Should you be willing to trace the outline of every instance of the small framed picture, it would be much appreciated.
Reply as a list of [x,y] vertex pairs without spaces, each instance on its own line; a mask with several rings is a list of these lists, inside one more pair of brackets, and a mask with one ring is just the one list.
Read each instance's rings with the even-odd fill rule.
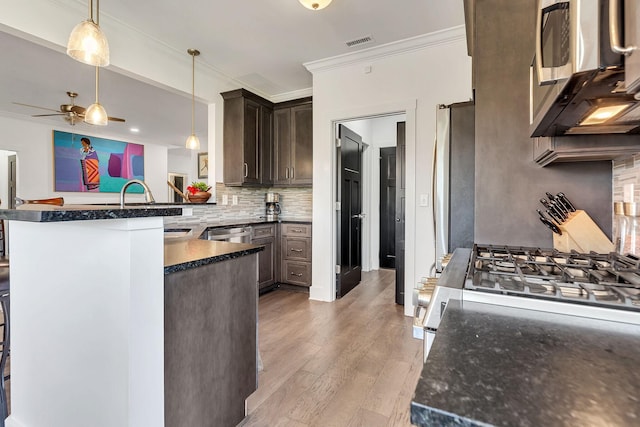
[[208,154],[209,153],[206,152],[202,153],[198,153],[198,178],[208,178]]

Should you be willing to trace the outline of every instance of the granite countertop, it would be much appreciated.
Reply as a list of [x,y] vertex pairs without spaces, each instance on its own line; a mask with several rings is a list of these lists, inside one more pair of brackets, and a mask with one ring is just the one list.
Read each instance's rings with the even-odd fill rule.
[[115,219],[149,217],[172,216],[182,215],[182,207],[174,205],[154,204],[156,205],[142,204],[136,204],[128,205],[121,209],[119,204],[77,205],[68,205],[58,206],[42,204],[26,204],[13,209],[6,209],[0,210],[0,219],[33,222],[55,222],[89,220]]
[[219,227],[243,226],[273,223],[286,223],[311,224],[311,220],[290,219],[280,218],[277,220],[268,220],[265,218],[243,218],[238,219],[217,221],[200,221],[191,223],[187,221],[174,222],[168,221],[164,223],[165,235],[168,238],[179,240],[198,239],[207,229]]
[[164,273],[168,274],[222,261],[255,253],[263,250],[264,246],[249,244],[202,240],[198,239],[182,240],[169,240],[165,239],[164,250]]
[[448,304],[417,386],[411,406],[411,422],[420,426],[554,426],[585,425],[630,426],[640,423],[640,330],[634,325],[485,304],[452,300]]

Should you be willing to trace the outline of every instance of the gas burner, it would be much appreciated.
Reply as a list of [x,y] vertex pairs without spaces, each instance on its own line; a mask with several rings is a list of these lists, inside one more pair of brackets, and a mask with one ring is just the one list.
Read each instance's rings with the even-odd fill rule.
[[609,254],[597,254],[565,253],[550,249],[505,246],[475,245],[466,282],[464,289],[545,299],[635,310],[640,310],[640,258],[631,255]]

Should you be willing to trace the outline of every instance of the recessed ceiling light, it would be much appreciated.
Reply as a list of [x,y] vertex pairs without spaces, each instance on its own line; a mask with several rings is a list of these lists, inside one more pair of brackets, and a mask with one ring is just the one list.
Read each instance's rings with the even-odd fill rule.
[[139,128],[133,127],[129,129],[131,130],[130,131],[134,133],[138,133],[140,131]]

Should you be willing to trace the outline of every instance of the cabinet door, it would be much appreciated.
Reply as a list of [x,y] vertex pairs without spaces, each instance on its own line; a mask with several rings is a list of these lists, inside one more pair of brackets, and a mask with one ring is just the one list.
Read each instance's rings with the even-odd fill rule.
[[259,142],[261,105],[250,100],[245,100],[244,130],[244,160],[243,164],[238,166],[243,167],[243,183],[259,183],[260,178],[259,171]]
[[259,171],[261,184],[272,184],[274,179],[273,169],[274,159],[273,136],[273,110],[270,108],[265,106],[261,106],[260,113],[260,137],[259,141],[260,163]]
[[291,108],[291,133],[293,140],[291,144],[291,159],[290,180],[291,184],[308,185],[312,184],[313,162],[313,136],[312,107],[311,103]]
[[271,238],[257,239],[253,240],[251,244],[263,245],[265,250],[258,252],[258,285],[260,290],[275,283],[276,267],[276,261],[275,240],[272,236]]
[[289,174],[291,159],[291,113],[289,108],[274,110],[274,154],[275,158],[274,173],[274,184],[285,184],[289,183]]

